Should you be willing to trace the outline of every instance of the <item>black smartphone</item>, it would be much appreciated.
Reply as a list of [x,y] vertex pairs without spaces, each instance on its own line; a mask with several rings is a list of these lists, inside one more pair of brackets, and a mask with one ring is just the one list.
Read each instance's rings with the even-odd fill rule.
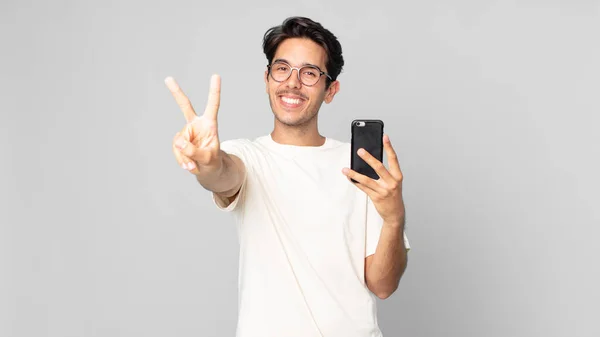
[[[355,119],[351,125],[351,169],[359,173],[376,180],[380,178],[379,177],[372,167],[361,158],[357,153],[358,149],[362,148],[372,155],[380,161],[383,162],[383,132],[384,124],[382,120],[364,119]],[[353,178],[352,182],[356,182]]]

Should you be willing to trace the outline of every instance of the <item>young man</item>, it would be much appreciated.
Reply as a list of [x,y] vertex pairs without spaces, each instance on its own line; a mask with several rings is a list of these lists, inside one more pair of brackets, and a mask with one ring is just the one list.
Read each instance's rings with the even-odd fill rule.
[[332,33],[308,18],[294,17],[267,31],[264,37],[263,48],[268,61],[264,79],[274,117],[274,127],[271,133],[252,140],[237,139],[220,142],[217,130],[217,115],[220,99],[220,77],[212,76],[208,104],[203,115],[197,116],[189,101],[172,78],[165,80],[186,118],[188,124],[174,137],[173,150],[179,164],[194,175],[203,187],[212,192],[214,202],[219,209],[230,212],[236,217],[240,245],[238,337],[377,337],[382,335],[377,323],[376,296],[383,299],[388,297],[396,290],[407,264],[408,241],[404,233],[405,210],[402,195],[402,174],[394,151],[388,137],[384,136],[384,149],[388,157],[389,169],[369,154],[359,150],[359,155],[376,170],[380,179],[374,180],[348,169],[350,161],[350,144],[322,136],[318,130],[318,112],[322,103],[331,103],[341,86],[337,78],[344,63],[340,44]]

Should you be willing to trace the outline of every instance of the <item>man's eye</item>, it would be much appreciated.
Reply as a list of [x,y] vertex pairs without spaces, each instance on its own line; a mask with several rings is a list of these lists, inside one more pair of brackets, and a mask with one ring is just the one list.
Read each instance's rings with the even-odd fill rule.
[[277,69],[275,70],[280,71],[288,71],[288,67],[284,66],[279,66],[275,68]]
[[316,77],[317,75],[317,73],[313,71],[309,70],[306,71],[305,70],[303,74],[306,76],[312,77]]

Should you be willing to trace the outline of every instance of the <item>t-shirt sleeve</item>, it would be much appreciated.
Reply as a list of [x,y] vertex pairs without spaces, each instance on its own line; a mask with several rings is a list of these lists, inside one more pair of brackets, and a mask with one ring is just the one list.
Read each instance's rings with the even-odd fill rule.
[[[369,197],[367,200],[366,233],[366,252],[365,257],[366,257],[375,253],[380,236],[383,224],[383,220]],[[404,231],[403,236],[404,243],[407,251],[407,253],[410,249],[410,245],[406,234]]]
[[241,159],[245,166],[245,174],[238,194],[234,200],[230,202],[214,193],[212,193],[212,199],[217,208],[223,211],[229,212],[238,209],[243,202],[247,187],[248,174],[250,167],[248,160],[248,149],[249,141],[242,139],[238,139],[234,140],[223,141],[220,145],[221,150],[231,155],[234,155]]

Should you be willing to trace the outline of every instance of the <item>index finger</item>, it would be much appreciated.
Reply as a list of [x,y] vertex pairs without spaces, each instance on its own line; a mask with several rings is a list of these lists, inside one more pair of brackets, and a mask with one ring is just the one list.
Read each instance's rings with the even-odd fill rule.
[[219,75],[216,74],[211,77],[209,93],[208,99],[204,115],[208,118],[213,120],[217,120],[217,114],[219,109],[220,103],[221,80]]
[[388,163],[390,166],[390,173],[397,179],[402,179],[402,171],[400,168],[400,164],[398,161],[398,157],[396,154],[396,152],[392,146],[392,142],[390,141],[390,137],[387,135],[383,135],[383,146],[385,150],[388,157]]
[[192,121],[197,116],[192,106],[190,101],[187,97],[183,92],[175,80],[171,77],[167,77],[165,80],[165,83],[172,94],[184,115],[185,118],[188,123]]
[[391,142],[387,133],[383,138],[384,147],[388,158],[388,163],[390,167],[390,172],[396,180],[401,179],[403,175],[401,170],[397,155],[391,144]]

